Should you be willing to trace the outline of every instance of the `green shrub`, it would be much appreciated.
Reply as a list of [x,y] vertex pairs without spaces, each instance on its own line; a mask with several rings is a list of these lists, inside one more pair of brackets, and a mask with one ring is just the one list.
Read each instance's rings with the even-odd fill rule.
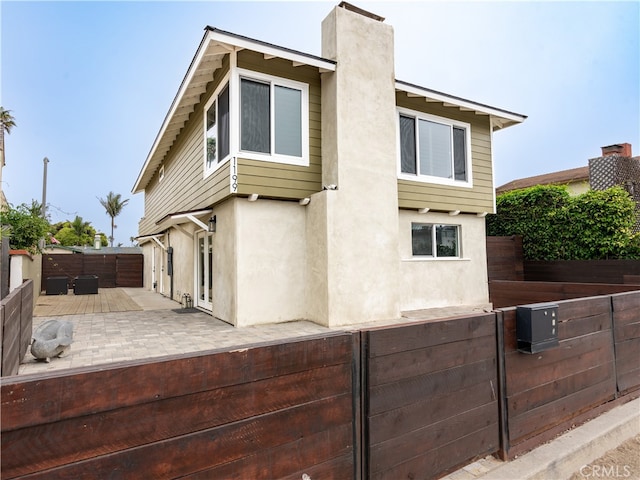
[[640,254],[640,240],[631,233],[635,220],[634,212],[635,204],[627,192],[620,186],[601,191],[592,190],[571,198],[565,186],[535,186],[529,188],[508,192],[497,197],[497,214],[487,216],[487,235],[522,235],[524,256],[528,260],[561,260],[623,258],[638,258]]

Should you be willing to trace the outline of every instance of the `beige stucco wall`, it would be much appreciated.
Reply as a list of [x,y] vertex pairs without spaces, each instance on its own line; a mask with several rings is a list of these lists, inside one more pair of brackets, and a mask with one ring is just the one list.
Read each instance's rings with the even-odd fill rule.
[[10,270],[9,291],[12,291],[23,283],[23,281],[29,279],[33,280],[33,306],[34,309],[42,288],[42,281],[41,277],[42,267],[42,255],[14,254],[10,254]]
[[[398,240],[397,212],[396,149],[393,28],[379,21],[336,7],[322,23],[323,57],[338,60],[336,72],[322,76],[323,160],[323,184],[336,184],[337,190],[321,193],[325,200],[316,202],[316,195],[309,206],[318,237],[309,238],[310,265],[317,269],[309,274],[310,290],[319,294],[319,302],[327,304],[311,313],[313,321],[330,326],[399,317],[397,244]],[[362,55],[373,51],[376,55]]]
[[[401,210],[399,216],[399,226],[400,232],[399,251],[401,270],[401,307],[403,311],[443,307],[468,305],[477,306],[489,306],[487,274],[485,231],[485,219],[472,215],[459,215],[453,216],[443,213],[433,213],[421,214],[411,210]],[[462,259],[430,259],[416,258],[412,257],[411,222],[456,225],[460,225]]]
[[213,290],[212,294],[213,306],[213,316],[234,325],[237,324],[236,306],[238,302],[237,294],[238,288],[237,261],[237,227],[235,218],[236,204],[241,199],[230,199],[215,207],[213,212],[216,216],[217,224],[217,230],[213,237]]
[[[174,249],[173,260],[173,300],[181,302],[183,293],[189,293],[193,299],[195,295],[194,284],[194,249],[195,247],[193,234],[197,227],[191,222],[181,224],[182,229],[174,228],[171,229],[166,243]],[[165,287],[165,295],[171,296],[170,287],[171,278],[167,276]],[[165,264],[165,272],[168,270]]]
[[306,317],[306,241],[305,214],[306,208],[295,202],[287,202],[268,200],[259,200],[251,203],[246,199],[235,199],[236,226],[239,233],[236,239],[237,257],[237,317],[235,323],[238,326],[302,319]]

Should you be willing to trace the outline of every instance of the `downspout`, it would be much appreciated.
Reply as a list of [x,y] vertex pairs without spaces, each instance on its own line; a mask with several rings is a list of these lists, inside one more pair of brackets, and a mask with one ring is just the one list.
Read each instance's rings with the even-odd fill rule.
[[173,301],[174,286],[173,275],[173,248],[171,247],[170,236],[170,229],[167,232],[167,241],[168,245],[167,252],[167,258],[168,258],[167,262],[168,274],[170,278],[170,297]]

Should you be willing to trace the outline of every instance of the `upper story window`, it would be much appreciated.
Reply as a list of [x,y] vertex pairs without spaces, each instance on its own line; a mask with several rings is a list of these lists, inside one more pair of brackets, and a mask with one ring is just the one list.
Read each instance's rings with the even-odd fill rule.
[[229,81],[220,87],[212,96],[205,108],[205,174],[212,171],[229,157],[237,155],[244,158],[300,165],[309,165],[309,152],[308,85],[303,83],[250,71],[237,69],[235,74],[231,73]]
[[215,167],[216,164],[224,160],[229,154],[229,85],[227,82],[218,93],[213,95],[205,111],[205,134],[206,138],[205,159],[205,169],[209,170]]
[[471,186],[470,125],[465,123],[412,111],[401,109],[399,113],[400,176],[402,178],[461,186]]

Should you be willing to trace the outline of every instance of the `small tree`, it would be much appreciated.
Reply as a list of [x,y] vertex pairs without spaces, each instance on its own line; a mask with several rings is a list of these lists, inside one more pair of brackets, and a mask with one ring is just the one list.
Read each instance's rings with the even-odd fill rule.
[[113,192],[109,192],[109,193],[105,199],[100,198],[98,199],[102,205],[105,209],[107,214],[111,217],[111,236],[109,237],[110,241],[111,247],[113,247],[114,237],[114,230],[116,227],[114,222],[116,217],[120,214],[124,206],[128,203],[129,199],[121,200],[121,194],[114,194]]
[[[11,227],[8,235],[10,239],[10,247],[13,249],[25,249],[32,253],[38,253],[40,250],[38,245],[40,240],[44,238],[49,230],[49,223],[41,217],[37,203],[33,202],[31,206],[26,204],[22,204],[15,208],[9,205],[0,211],[0,225],[7,225]],[[6,229],[3,229],[3,235],[6,235]]]

